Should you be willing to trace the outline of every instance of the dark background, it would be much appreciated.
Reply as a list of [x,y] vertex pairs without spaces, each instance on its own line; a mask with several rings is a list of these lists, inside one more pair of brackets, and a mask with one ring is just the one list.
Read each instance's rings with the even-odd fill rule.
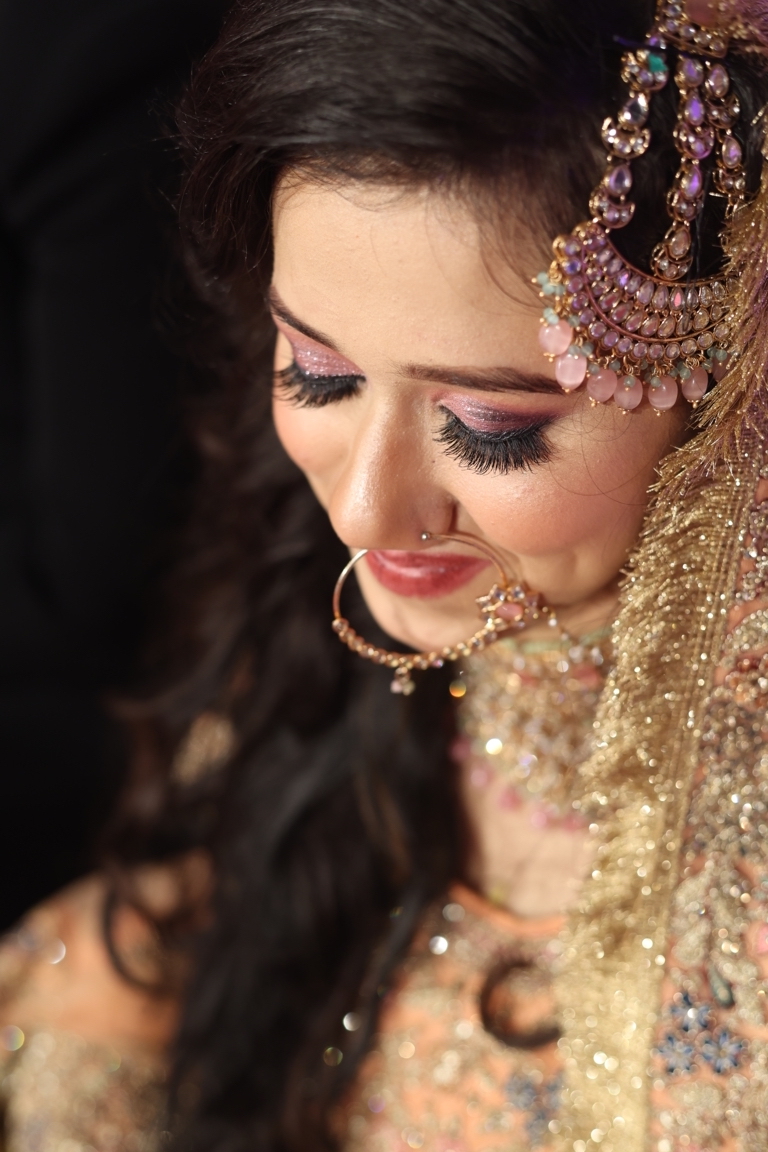
[[104,690],[131,680],[147,603],[169,550],[162,544],[182,506],[189,473],[182,426],[183,372],[160,331],[158,301],[174,275],[173,216],[166,199],[174,193],[177,162],[168,135],[169,111],[196,58],[213,41],[229,0],[0,0],[0,929],[14,920],[24,909],[89,866],[94,834],[120,776],[120,740],[102,705]]

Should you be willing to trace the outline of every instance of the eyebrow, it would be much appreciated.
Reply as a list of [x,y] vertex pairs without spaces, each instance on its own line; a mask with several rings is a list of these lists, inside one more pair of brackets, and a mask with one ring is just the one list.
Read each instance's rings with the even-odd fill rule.
[[278,318],[309,338],[342,355],[341,351],[331,338],[301,321],[288,309],[274,287],[270,287],[268,295],[268,304],[271,311]]
[[409,378],[422,381],[440,383],[468,390],[477,390],[495,392],[505,392],[546,393],[558,395],[566,395],[559,385],[542,374],[531,374],[520,372],[510,367],[498,368],[487,370],[472,369],[466,370],[435,366],[410,364],[405,367],[405,373]]
[[[467,370],[447,367],[413,364],[406,364],[402,373],[410,379],[426,382],[438,383],[463,389],[490,392],[519,392],[539,394],[545,393],[563,396],[563,392],[559,385],[542,374],[520,372],[512,367],[496,368],[488,370],[472,369]],[[270,287],[268,298],[269,307],[276,317],[311,339],[342,355],[341,351],[332,339],[325,334],[303,322],[288,309],[274,287]]]

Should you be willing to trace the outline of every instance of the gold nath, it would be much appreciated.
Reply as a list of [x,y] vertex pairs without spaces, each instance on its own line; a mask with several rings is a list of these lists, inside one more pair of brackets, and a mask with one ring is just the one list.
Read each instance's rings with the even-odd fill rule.
[[[395,670],[390,690],[409,696],[416,688],[411,673],[416,669],[440,668],[445,664],[479,652],[497,640],[503,633],[522,629],[531,622],[546,617],[555,627],[557,623],[553,610],[543,603],[541,597],[523,585],[512,586],[500,560],[489,547],[463,535],[441,535],[424,532],[421,537],[424,542],[431,540],[462,543],[474,548],[489,559],[497,569],[498,579],[489,592],[476,600],[484,624],[468,641],[428,652],[398,653],[369,643],[355,631],[340,610],[341,593],[347,578],[354,568],[367,554],[369,549],[361,549],[350,559],[338,578],[333,595],[333,628],[341,640],[354,652],[363,658]],[[500,617],[497,610],[504,605],[517,606],[520,616],[510,620]]]

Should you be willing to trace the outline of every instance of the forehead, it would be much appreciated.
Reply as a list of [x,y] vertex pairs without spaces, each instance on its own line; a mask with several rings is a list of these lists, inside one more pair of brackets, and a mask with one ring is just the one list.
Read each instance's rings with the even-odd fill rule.
[[[355,184],[331,186],[293,178],[284,180],[277,190],[274,209],[275,283],[283,299],[297,316],[343,341],[352,322],[372,333],[396,334],[400,343],[415,341],[423,358],[425,342],[439,345],[441,359],[448,353],[461,360],[482,341],[494,364],[502,352],[507,353],[511,321],[538,315],[538,300],[516,255],[525,249],[524,229],[515,219],[493,231],[481,224],[472,203],[427,189],[405,190]],[[400,347],[399,358],[408,357],[409,351]]]

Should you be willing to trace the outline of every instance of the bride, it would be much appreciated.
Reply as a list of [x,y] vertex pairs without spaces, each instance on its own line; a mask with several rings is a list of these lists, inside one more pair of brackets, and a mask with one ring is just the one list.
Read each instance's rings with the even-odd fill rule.
[[759,5],[597,0],[248,1],[198,70],[178,117],[189,172],[180,206],[192,279],[208,310],[197,328],[215,375],[198,428],[205,464],[199,502],[172,597],[166,672],[152,697],[125,709],[135,740],[135,775],[116,819],[104,871],[33,911],[1,950],[5,1120],[8,1152],[126,1149],[489,1152],[758,1152],[768,1145],[768,880],[764,732],[768,687],[768,463],[766,448],[768,187],[762,187],[768,15]]

